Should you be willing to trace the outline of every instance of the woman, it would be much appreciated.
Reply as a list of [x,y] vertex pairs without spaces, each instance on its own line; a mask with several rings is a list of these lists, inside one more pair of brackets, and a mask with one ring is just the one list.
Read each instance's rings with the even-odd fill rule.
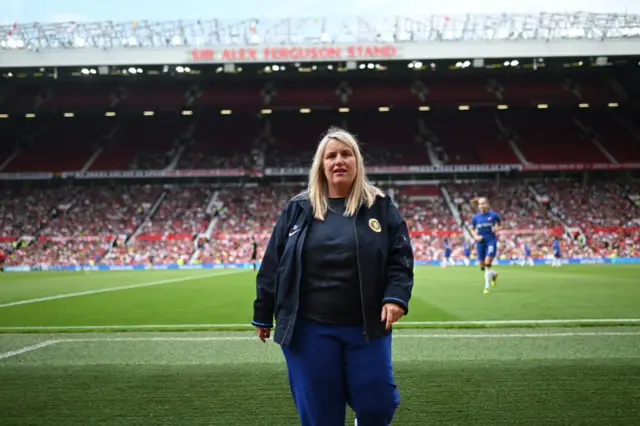
[[263,342],[270,337],[274,315],[277,323],[273,340],[281,345],[287,365],[291,390],[303,426],[343,426],[345,421],[346,403],[355,411],[358,426],[389,425],[400,399],[393,377],[391,358],[391,325],[407,314],[413,283],[413,257],[407,226],[388,196],[367,181],[362,156],[355,138],[343,129],[331,128],[318,145],[309,174],[308,190],[290,200],[279,217],[267,246],[257,278],[257,293],[252,324],[256,327],[258,336]]
[[473,209],[479,211],[472,218],[472,225],[471,232],[474,238],[477,242],[477,251],[480,268],[485,273],[485,284],[483,293],[488,295],[490,287],[495,287],[499,273],[492,269],[492,263],[497,254],[497,233],[502,229],[501,218],[498,214],[491,209],[488,199],[485,197],[471,199],[470,204]]

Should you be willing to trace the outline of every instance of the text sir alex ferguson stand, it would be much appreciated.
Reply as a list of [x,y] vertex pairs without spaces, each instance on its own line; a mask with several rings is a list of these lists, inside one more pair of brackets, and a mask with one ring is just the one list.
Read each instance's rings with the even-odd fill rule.
[[331,128],[319,144],[309,173],[308,190],[290,200],[278,218],[265,252],[257,278],[253,323],[262,342],[270,337],[274,316],[277,322],[273,341],[280,344],[286,360],[290,387],[302,426],[344,426],[347,404],[355,411],[358,426],[382,426],[391,423],[400,400],[392,371],[391,346],[392,342],[391,325],[407,314],[413,283],[413,255],[407,226],[389,197],[367,180],[360,150],[354,137],[341,129]]

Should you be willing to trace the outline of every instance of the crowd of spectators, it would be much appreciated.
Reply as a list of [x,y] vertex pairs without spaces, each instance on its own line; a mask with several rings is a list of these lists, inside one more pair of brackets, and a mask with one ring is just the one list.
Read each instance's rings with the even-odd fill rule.
[[77,190],[66,187],[64,188],[54,188],[38,189],[34,188],[14,189],[7,189],[0,191],[0,234],[4,236],[18,237],[22,235],[33,235],[42,227],[48,224],[56,208],[70,201]]
[[148,234],[165,236],[173,234],[180,234],[193,235],[205,231],[211,217],[206,211],[210,200],[214,192],[214,188],[209,186],[202,187],[186,187],[188,188],[177,187],[168,189],[166,197],[150,219],[142,225],[141,234]]
[[604,182],[598,181],[586,183],[571,181],[552,181],[545,184],[548,194],[561,218],[571,227],[579,227],[584,229],[601,228],[622,228],[640,226],[640,208],[621,194],[622,187],[617,182]]
[[[6,238],[7,265],[77,265],[92,261],[97,264],[180,263],[232,263],[249,261],[255,240],[260,260],[278,215],[287,201],[303,189],[299,186],[284,185],[215,187],[210,185],[182,187],[140,185],[136,186],[89,187],[4,190],[0,211],[0,236]],[[640,256],[639,209],[628,196],[638,189],[638,183],[625,184],[598,182],[588,185],[571,181],[503,182],[477,182],[444,184],[464,223],[469,224],[472,213],[468,202],[476,196],[488,196],[493,209],[502,216],[505,229],[499,236],[499,255],[504,259],[522,259],[524,242],[528,243],[534,258],[550,257],[554,235],[560,235],[563,255],[567,257],[619,257]],[[442,260],[444,251],[444,237],[452,244],[454,259],[462,259],[465,235],[437,185],[411,186],[385,185],[385,190],[391,193],[411,232],[415,258],[421,260]],[[167,195],[149,218],[149,210],[164,191]],[[548,197],[549,203],[541,203],[537,196]],[[13,250],[8,248],[21,238],[22,242]],[[564,224],[574,229],[573,234],[565,232]]]
[[7,265],[41,266],[59,265],[87,265],[90,261],[97,262],[108,249],[110,245],[108,241],[101,239],[47,239],[35,241],[26,247],[19,248],[12,251],[6,262]]
[[55,218],[49,218],[46,225],[41,232],[46,236],[61,237],[104,236],[125,235],[132,233],[141,222],[149,209],[162,191],[162,187],[144,186],[124,186],[116,187],[83,188],[79,190],[78,196],[67,205],[61,205]]
[[474,213],[469,202],[476,197],[487,197],[492,209],[500,214],[504,227],[508,229],[527,229],[531,231],[539,229],[554,228],[562,226],[550,213],[549,209],[537,202],[527,183],[523,182],[494,182],[481,181],[477,182],[447,184],[445,185],[454,201],[458,206],[460,212],[465,222],[470,222]]
[[126,265],[139,264],[174,264],[182,262],[187,263],[195,249],[195,243],[190,239],[181,238],[168,240],[164,239],[158,240],[136,239],[129,245],[117,245],[113,247],[109,253],[105,255],[101,262],[105,264]]

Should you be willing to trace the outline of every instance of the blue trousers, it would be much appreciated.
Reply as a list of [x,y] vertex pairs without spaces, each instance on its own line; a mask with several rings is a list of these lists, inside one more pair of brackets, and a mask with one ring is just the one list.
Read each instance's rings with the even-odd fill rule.
[[391,335],[365,341],[362,326],[350,326],[328,325],[301,318],[297,320],[291,344],[282,347],[286,360],[291,391],[300,417],[301,426],[344,426],[345,422],[347,404],[355,411],[359,426],[386,426],[390,424],[399,403],[399,394],[393,378],[391,355]]

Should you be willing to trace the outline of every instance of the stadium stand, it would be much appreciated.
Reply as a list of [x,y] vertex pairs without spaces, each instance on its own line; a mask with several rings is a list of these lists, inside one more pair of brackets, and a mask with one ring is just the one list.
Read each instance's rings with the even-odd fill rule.
[[548,209],[537,202],[531,192],[527,183],[523,182],[512,183],[507,181],[497,184],[493,182],[475,182],[463,184],[445,184],[447,188],[460,207],[461,213],[468,222],[474,213],[469,205],[471,199],[482,196],[488,197],[493,209],[500,213],[504,226],[508,229],[533,232],[537,229],[556,228],[562,226],[552,215]]
[[597,181],[586,184],[579,182],[550,182],[546,184],[548,191],[553,200],[559,214],[570,227],[579,227],[584,229],[611,228],[626,228],[638,225],[637,221],[640,216],[640,209],[627,198],[621,195],[622,189],[616,182],[601,182]]
[[[317,74],[268,72],[204,75],[197,78],[98,78],[0,81],[0,136],[0,172],[19,177],[4,181],[0,211],[0,241],[11,250],[7,265],[77,264],[200,263],[222,264],[249,261],[253,239],[258,243],[260,257],[279,212],[290,197],[301,191],[306,171],[320,137],[331,125],[351,130],[361,141],[367,166],[385,168],[371,176],[394,198],[410,229],[417,260],[441,260],[444,237],[454,243],[453,258],[460,259],[470,216],[469,200],[478,195],[487,196],[504,221],[500,252],[504,259],[520,259],[524,242],[529,243],[535,258],[549,257],[553,236],[561,235],[563,250],[571,257],[640,257],[640,185],[630,173],[561,171],[601,165],[606,169],[640,161],[640,131],[637,112],[624,102],[633,92],[633,79],[618,74],[583,68],[533,73],[527,70],[470,70],[447,73],[432,68],[388,71],[380,65],[369,72],[337,72],[326,67]],[[145,173],[174,172],[179,180],[163,176],[142,181],[134,173],[130,179],[106,180],[99,174],[116,170]],[[53,180],[30,181],[21,173],[54,172]],[[94,177],[81,180],[66,179],[64,172],[83,171]],[[502,170],[487,172],[477,166],[516,167],[520,174]],[[194,170],[221,172],[204,178],[188,177]],[[277,174],[283,168],[296,169],[296,173]],[[524,173],[540,165],[541,173]],[[469,170],[445,169],[468,166]]]
[[[3,199],[18,199],[18,204],[2,204],[2,236],[15,240],[20,236],[34,235],[36,239],[30,245],[15,250],[7,261],[8,265],[64,264],[76,265],[89,260],[105,264],[167,263],[188,262],[194,253],[199,254],[192,261],[199,263],[228,263],[248,261],[253,238],[263,249],[279,212],[289,198],[302,190],[297,186],[224,187],[219,190],[211,186],[195,187],[126,186],[113,188],[47,189],[27,191],[5,191]],[[629,257],[640,254],[639,210],[623,193],[638,186],[635,182],[626,188],[616,183],[598,183],[588,186],[575,181],[534,182],[532,186],[539,193],[548,194],[550,201],[547,206],[538,204],[528,182],[477,182],[447,183],[442,186],[450,194],[463,221],[468,222],[471,215],[469,200],[477,195],[488,196],[494,209],[502,215],[506,228],[501,239],[501,253],[504,259],[520,259],[524,241],[528,242],[535,258],[550,255],[552,238],[561,234],[563,249],[570,257],[611,256]],[[392,185],[394,198],[412,233],[415,257],[422,260],[438,260],[442,258],[442,241],[446,236],[454,244],[454,259],[462,258],[463,229],[456,220],[438,185]],[[564,231],[564,224],[584,230],[588,244],[583,244]],[[197,242],[212,220],[216,222],[211,235],[196,253]],[[152,205],[164,190],[167,194],[150,217],[145,219]],[[215,192],[219,208],[209,214],[206,209]]]

